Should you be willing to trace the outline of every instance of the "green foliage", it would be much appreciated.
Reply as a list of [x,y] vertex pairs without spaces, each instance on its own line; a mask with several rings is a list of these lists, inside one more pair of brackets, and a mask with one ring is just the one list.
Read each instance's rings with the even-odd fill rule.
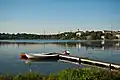
[[42,80],[42,75],[38,74],[40,73],[31,72],[27,72],[29,73],[20,74],[13,76],[13,80]]
[[59,72],[58,77],[59,80],[78,80],[81,75],[81,73],[83,72],[79,71],[79,69],[69,69]]
[[48,79],[46,80],[58,80],[58,79],[57,75],[51,73],[48,77]]
[[120,79],[120,75],[116,73],[107,71],[107,70],[98,69],[86,68],[84,69],[69,69],[62,71],[58,74],[58,79],[61,80],[119,80]]
[[2,76],[0,76],[0,80],[6,80],[6,77]]
[[106,39],[115,39],[115,36],[111,33],[106,33],[105,36]]
[[13,78],[9,75],[6,75],[0,74],[0,80],[11,80]]
[[101,36],[104,34],[100,31],[98,31],[96,32],[92,31],[90,35],[92,38],[92,40],[101,40]]
[[100,69],[96,68],[87,68],[79,69],[81,68],[76,68],[74,69],[68,69],[61,71],[57,74],[51,74],[44,76],[46,75],[42,75],[40,74],[35,72],[31,72],[20,74],[14,75],[12,76],[0,75],[0,80],[120,80],[120,72],[115,72],[107,70]]

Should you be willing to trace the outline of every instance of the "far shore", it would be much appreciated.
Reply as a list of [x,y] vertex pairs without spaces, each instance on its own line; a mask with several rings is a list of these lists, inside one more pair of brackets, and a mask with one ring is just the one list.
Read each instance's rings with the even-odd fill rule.
[[30,41],[34,40],[39,41],[45,41],[43,40],[50,41],[74,41],[72,42],[77,41],[120,41],[120,39],[115,39],[109,40],[111,39],[99,40],[79,40],[71,39],[69,40],[65,39],[67,40],[59,39],[7,39],[9,40],[5,39],[4,39],[0,40],[1,41],[8,41],[6,42],[11,41],[26,41],[26,40]]

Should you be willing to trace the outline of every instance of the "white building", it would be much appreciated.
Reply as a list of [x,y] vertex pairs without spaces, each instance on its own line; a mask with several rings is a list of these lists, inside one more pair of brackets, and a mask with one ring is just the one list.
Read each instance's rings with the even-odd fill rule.
[[118,34],[114,35],[118,38],[120,38],[120,34]]
[[68,36],[67,32],[65,35],[66,36]]
[[81,32],[77,32],[76,35],[77,36],[81,36]]
[[101,36],[102,39],[105,39],[105,36]]

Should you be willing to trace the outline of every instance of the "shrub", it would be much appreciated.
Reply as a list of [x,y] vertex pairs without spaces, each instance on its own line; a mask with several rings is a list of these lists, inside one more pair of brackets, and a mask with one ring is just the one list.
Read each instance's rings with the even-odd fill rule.
[[60,71],[58,74],[40,75],[42,74],[34,72],[30,72],[14,75],[12,76],[8,75],[10,76],[6,75],[0,75],[0,80],[120,80],[120,72],[116,72],[108,70],[95,68],[84,68],[82,69],[76,68],[72,69],[68,69]]

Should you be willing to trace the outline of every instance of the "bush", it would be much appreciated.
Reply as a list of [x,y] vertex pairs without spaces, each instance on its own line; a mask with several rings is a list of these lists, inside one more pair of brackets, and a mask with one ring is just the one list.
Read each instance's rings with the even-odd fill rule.
[[40,73],[32,72],[26,72],[28,73],[20,74],[13,76],[13,80],[42,80],[42,75],[38,74]]
[[99,69],[85,68],[83,69],[69,69],[61,71],[58,75],[58,79],[61,80],[120,80],[120,75],[117,73],[106,70]]
[[4,75],[0,75],[0,80],[120,80],[120,72],[117,72],[106,70],[95,68],[84,68],[82,69],[76,68],[72,69],[68,69],[60,71],[58,74],[57,74],[41,75],[41,74],[34,72],[29,72],[21,74],[19,74],[11,76],[10,75],[8,76]]
[[58,79],[57,75],[51,73],[48,77],[48,79],[46,80],[58,80]]

